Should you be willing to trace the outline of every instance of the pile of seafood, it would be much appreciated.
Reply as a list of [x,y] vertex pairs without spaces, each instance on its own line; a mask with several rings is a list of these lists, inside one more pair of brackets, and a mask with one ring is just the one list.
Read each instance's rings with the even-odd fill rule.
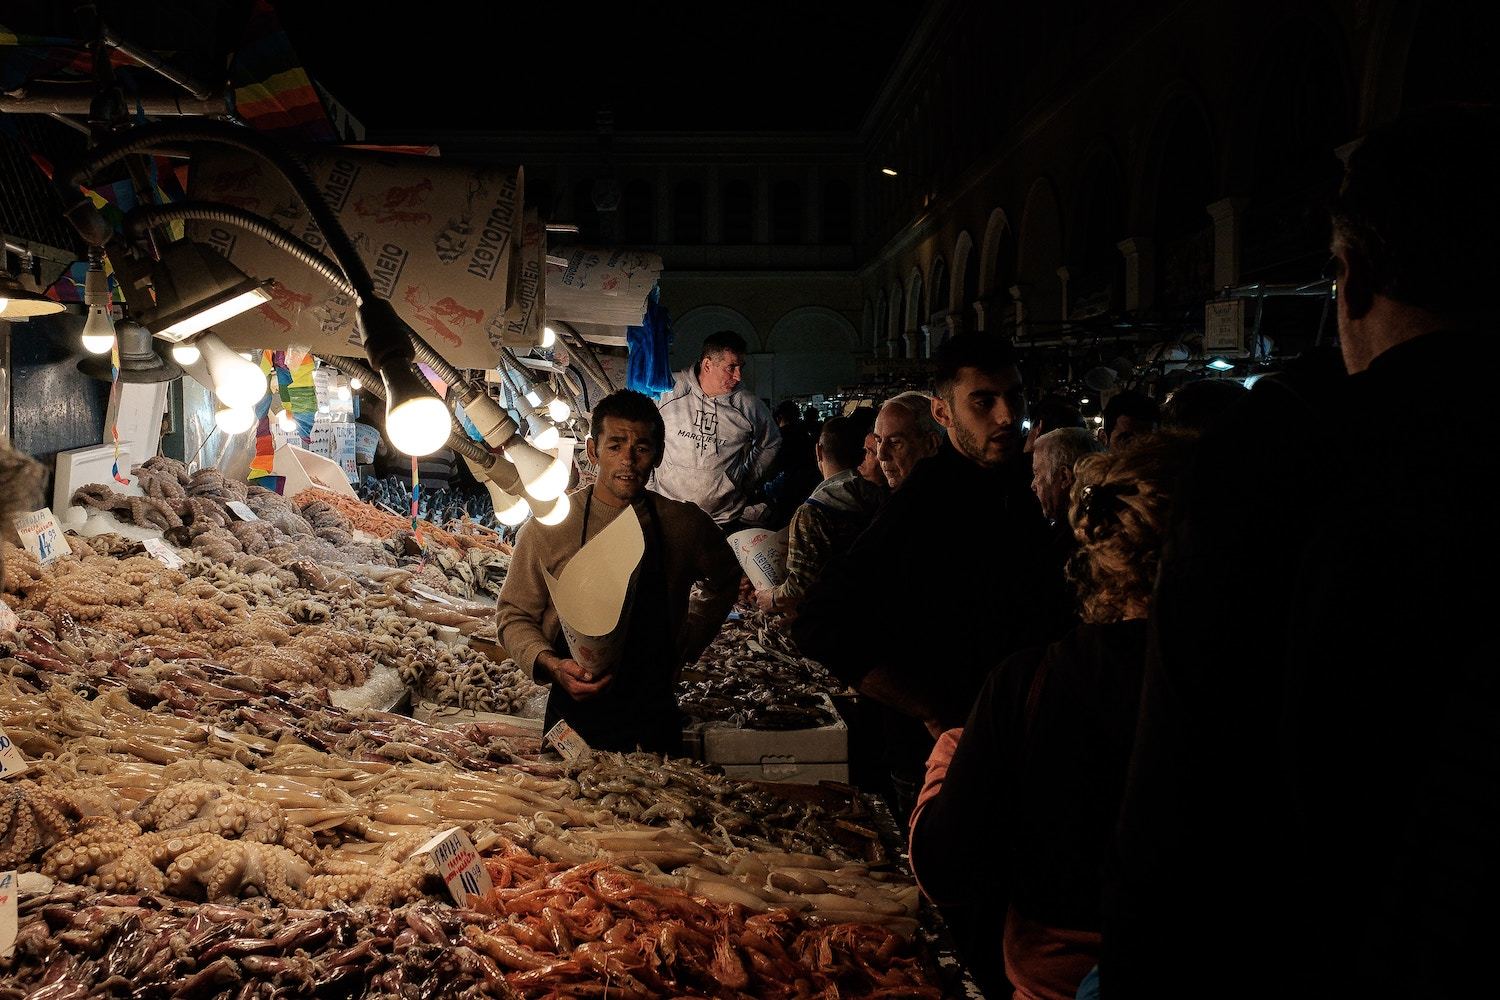
[[780,617],[741,608],[739,620],[729,619],[698,661],[678,683],[679,708],[693,720],[767,730],[815,728],[836,722],[827,697],[845,692],[844,686],[819,664],[799,654],[781,626]]
[[[157,456],[131,470],[145,496],[126,496],[101,483],[81,486],[71,498],[75,505],[112,514],[116,519],[139,527],[161,531],[165,540],[248,572],[287,566],[300,559],[323,564],[359,563],[394,564],[393,557],[381,546],[354,542],[353,530],[346,520],[326,521],[315,527],[287,500],[271,490],[227,478],[215,468],[189,473],[184,463]],[[257,519],[245,520],[228,506],[232,501],[244,504]]]
[[403,906],[371,905],[317,914],[258,901],[192,906],[155,892],[110,895],[68,885],[20,899],[15,955],[0,962],[0,975],[20,996],[86,996],[128,990],[137,995],[268,997],[307,994],[370,997],[692,997],[940,997],[911,943],[881,927],[847,924],[815,928],[786,913],[750,914],[645,883],[609,866],[560,866],[501,840],[488,866],[496,888],[467,909],[418,902]]
[[[393,538],[411,533],[411,519],[383,511],[363,501],[341,494],[319,492],[317,497],[349,521],[355,529],[377,538]],[[510,547],[497,532],[471,521],[460,520],[441,527],[428,521],[419,520],[418,525],[425,541],[464,551],[474,548],[485,548],[510,553]]]
[[451,693],[456,705],[517,713],[535,702],[539,687],[514,664],[497,663],[479,651],[443,640],[442,628],[478,628],[486,609],[447,597],[440,603],[423,598],[411,574],[392,567],[343,565],[342,570],[299,560],[291,568],[249,573],[210,559],[192,558],[178,571],[138,552],[140,544],[111,534],[83,540],[68,536],[73,554],[43,567],[26,552],[5,546],[6,600],[34,641],[45,643],[52,657],[78,668],[94,660],[107,664],[140,649],[159,659],[209,661],[246,676],[340,688],[363,685],[381,665],[396,672],[408,687]]

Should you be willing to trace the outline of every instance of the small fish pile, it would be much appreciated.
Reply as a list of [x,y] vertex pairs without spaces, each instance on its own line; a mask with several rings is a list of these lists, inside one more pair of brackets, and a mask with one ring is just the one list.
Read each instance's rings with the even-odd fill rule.
[[696,664],[684,674],[677,691],[680,710],[697,721],[726,723],[744,728],[774,730],[813,728],[832,724],[837,718],[830,712],[826,696],[844,693],[844,686],[818,663],[800,655],[780,626],[780,618],[763,612],[741,610],[739,620],[729,619]]

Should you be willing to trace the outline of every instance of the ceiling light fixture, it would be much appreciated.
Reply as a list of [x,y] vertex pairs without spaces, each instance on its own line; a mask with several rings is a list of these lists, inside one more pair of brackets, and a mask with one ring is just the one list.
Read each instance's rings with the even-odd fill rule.
[[[11,320],[25,320],[35,316],[55,314],[65,310],[64,304],[53,300],[38,292],[27,289],[18,278],[9,273],[8,269],[0,267],[0,319]],[[22,256],[22,272],[29,273],[33,255],[27,253]]]
[[227,435],[237,435],[249,430],[255,423],[255,411],[248,407],[225,407],[216,411],[215,418],[216,427]]
[[896,170],[890,167],[881,167],[881,173],[887,176],[894,177],[899,175]]
[[1216,357],[1207,362],[1207,367],[1215,371],[1222,372],[1230,371],[1234,369],[1234,364],[1221,357]]
[[186,338],[270,300],[270,279],[259,280],[251,278],[228,260],[211,249],[190,240],[184,240],[169,245],[152,271],[157,305],[144,316],[144,323],[153,334],[174,340]]
[[[139,324],[123,320],[115,326],[115,332],[111,337],[111,347],[117,340],[119,347],[119,366],[117,380],[123,383],[144,384],[167,382],[183,374],[182,369],[174,362],[157,353],[155,342],[146,329]],[[107,382],[116,380],[109,348],[103,352],[85,357],[78,365],[79,370],[92,377]]]
[[172,357],[177,362],[185,366],[196,365],[201,358],[201,352],[195,342],[183,342],[173,345],[171,351]]

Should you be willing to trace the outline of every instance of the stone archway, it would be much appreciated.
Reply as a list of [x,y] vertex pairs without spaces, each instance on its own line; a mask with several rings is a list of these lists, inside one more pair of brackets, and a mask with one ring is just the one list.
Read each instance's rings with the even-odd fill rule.
[[857,355],[860,345],[859,334],[843,314],[822,306],[803,306],[788,311],[773,324],[767,339],[767,349],[771,357],[770,385],[757,383],[757,393],[778,400],[790,397],[833,392],[841,385],[854,381],[858,373]]
[[1017,331],[1028,337],[1051,336],[1060,333],[1063,312],[1062,287],[1058,269],[1062,264],[1062,237],[1061,220],[1056,194],[1047,178],[1037,178],[1028,192],[1023,211],[1017,251],[1016,287],[1019,291]]
[[952,269],[951,290],[948,307],[952,316],[965,317],[967,308],[978,298],[978,271],[972,262],[974,246],[970,233],[964,229],[957,238],[952,257]]

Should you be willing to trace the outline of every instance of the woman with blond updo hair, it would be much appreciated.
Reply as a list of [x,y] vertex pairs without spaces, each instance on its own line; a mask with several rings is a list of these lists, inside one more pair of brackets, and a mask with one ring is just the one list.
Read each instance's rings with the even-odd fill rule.
[[[1146,622],[1175,486],[1196,439],[1176,432],[1140,437],[1121,450],[1080,458],[1070,496],[1070,522],[1079,547],[1068,568],[1082,607],[1082,622],[1058,642],[1013,655],[991,673],[964,728],[943,733],[929,760],[927,780],[911,823],[911,863],[923,890],[936,903],[989,912],[993,919],[992,947],[1001,948],[1008,984],[980,984],[991,997],[1011,992],[1019,1000],[1072,1000],[1100,953],[1102,868],[1121,799],[1133,740],[1146,652]],[[987,965],[986,956],[965,956],[969,965]]]

